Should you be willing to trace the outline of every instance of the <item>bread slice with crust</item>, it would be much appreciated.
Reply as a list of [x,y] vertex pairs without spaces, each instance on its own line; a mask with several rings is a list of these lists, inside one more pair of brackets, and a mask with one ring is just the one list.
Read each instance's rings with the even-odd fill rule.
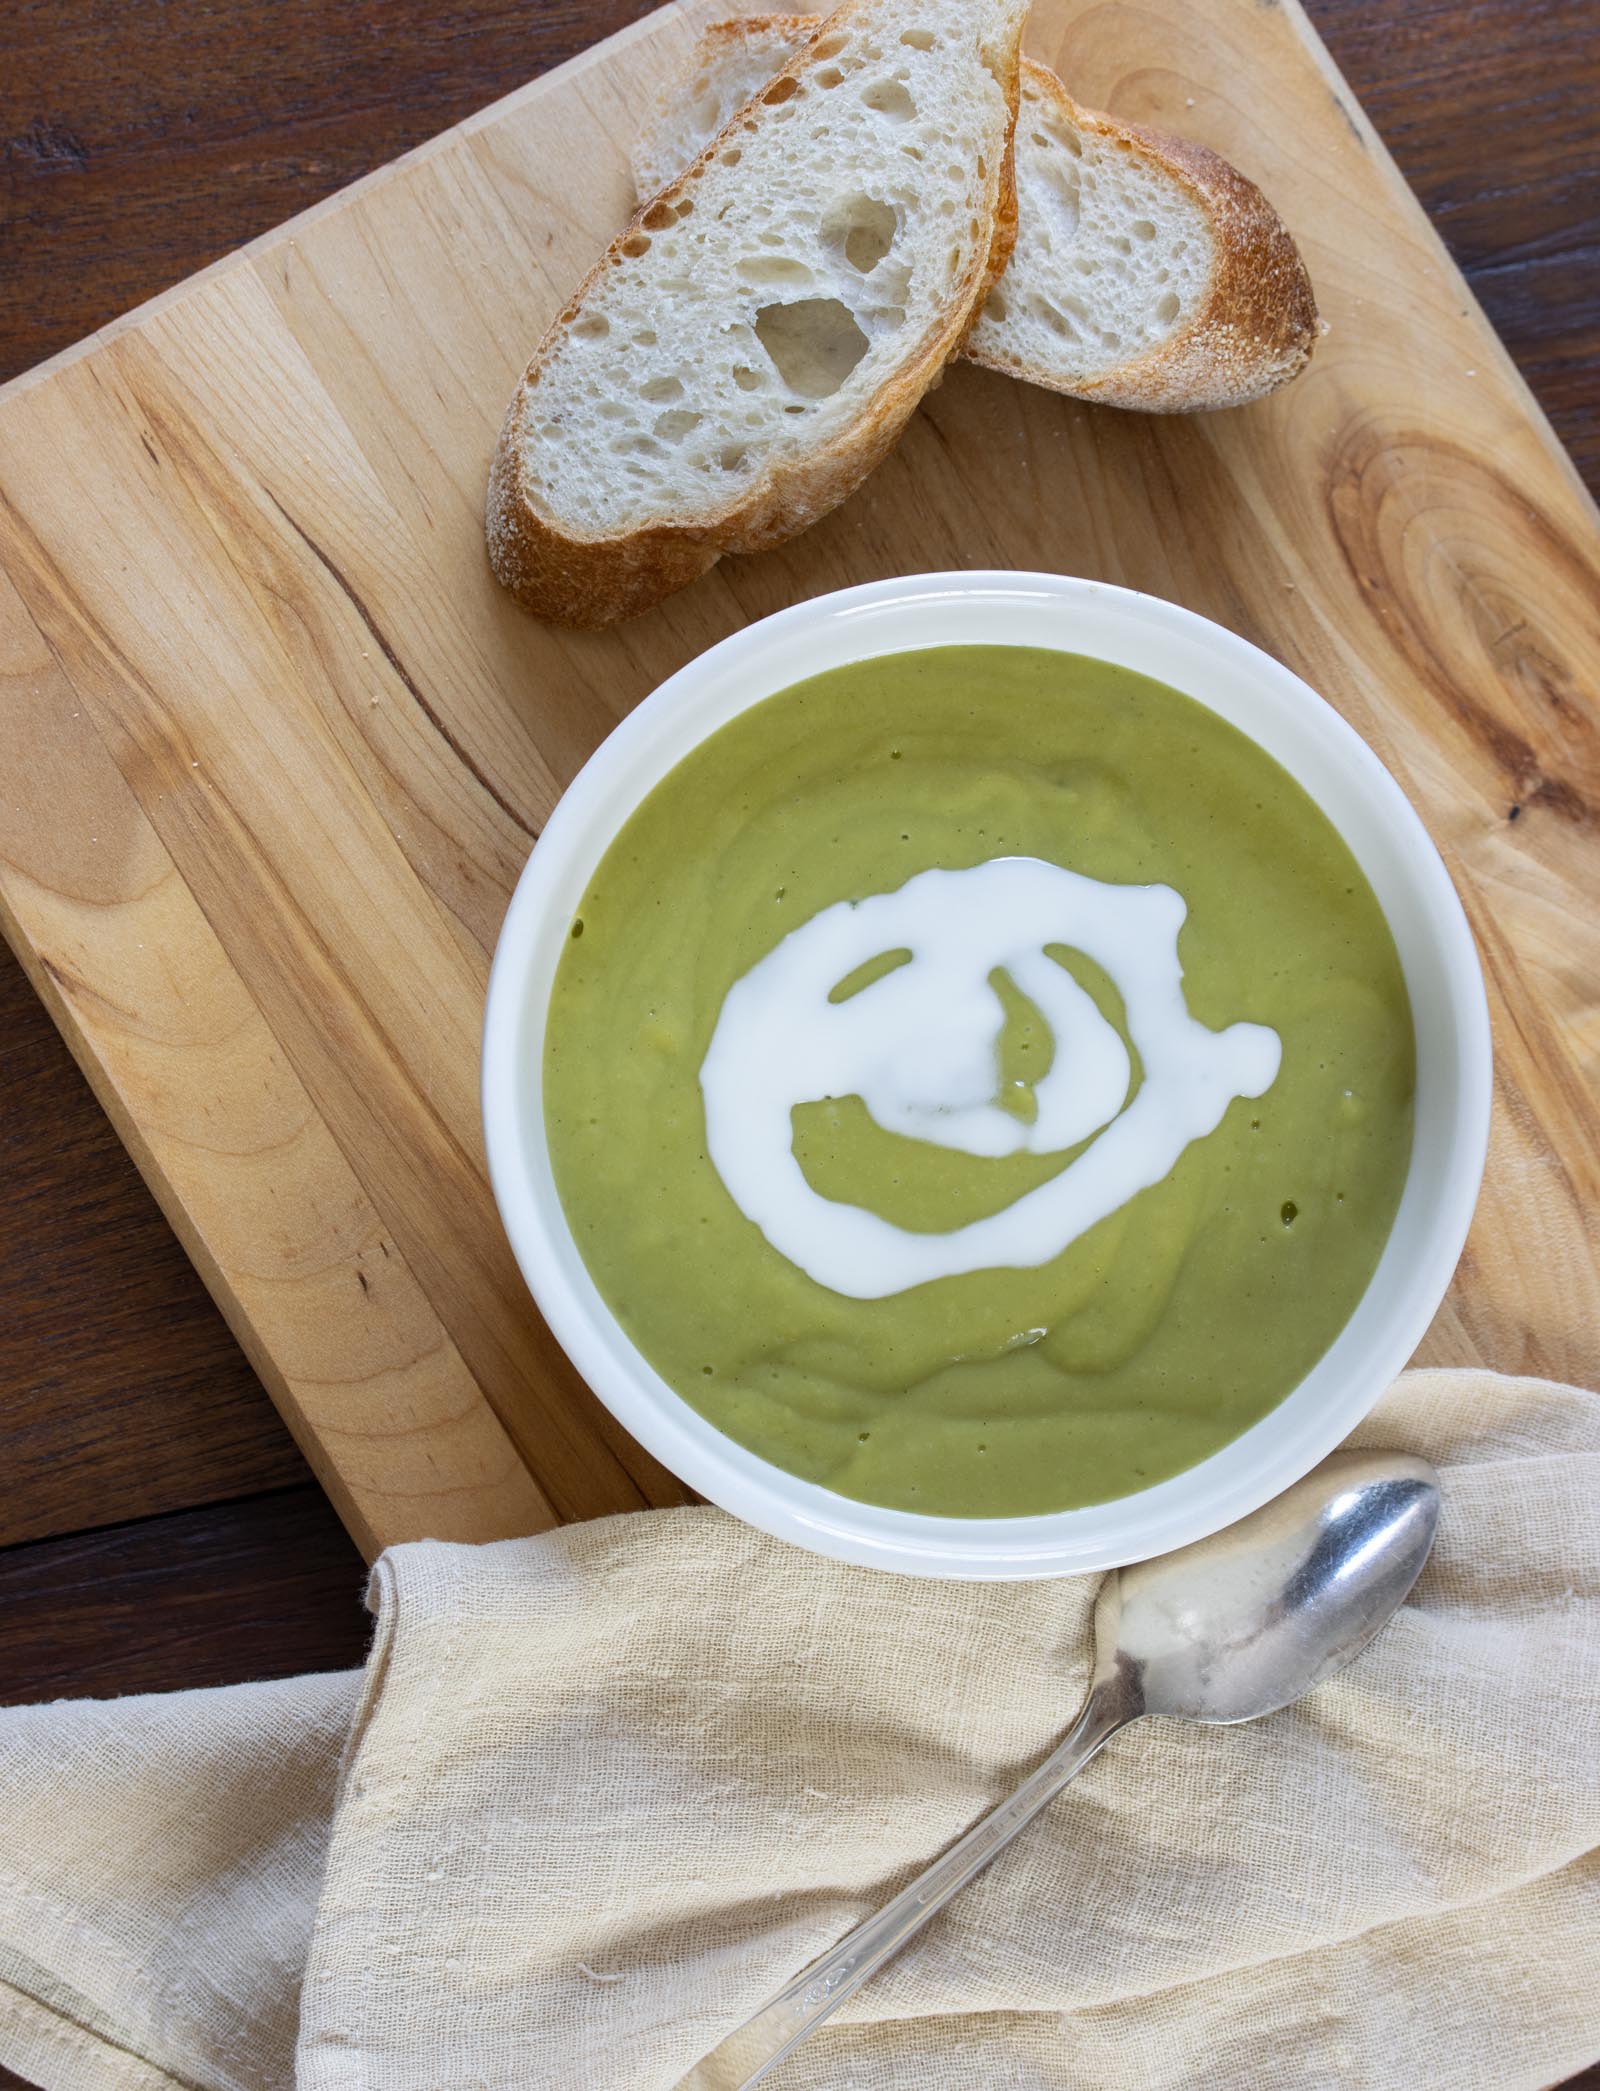
[[1053,72],[1027,62],[1018,132],[1019,233],[1010,266],[988,300],[965,345],[969,360],[1075,396],[1148,412],[1187,412],[1243,405],[1295,377],[1308,361],[1319,329],[1312,286],[1295,243],[1260,189],[1207,148],[1101,115],[1074,104]]
[[966,332],[1008,257],[1016,233],[1012,151],[1026,0],[845,0],[745,101],[731,104],[692,163],[647,199],[547,332],[512,400],[491,467],[486,534],[494,572],[536,615],[591,627],[644,610],[730,552],[761,550],[801,530],[845,498],[888,450]]
[[[1259,189],[1225,160],[1201,146],[1098,114],[1074,103],[1053,71],[1025,58],[1015,152],[1019,211],[1018,239],[1006,275],[992,292],[964,347],[968,359],[1062,392],[1143,411],[1189,411],[1242,405],[1294,377],[1308,360],[1319,328],[1312,289],[1294,242]],[[814,17],[772,14],[719,23],[704,32],[684,74],[666,82],[645,118],[631,156],[637,185],[647,194],[697,150],[727,110],[754,95],[812,29]]]

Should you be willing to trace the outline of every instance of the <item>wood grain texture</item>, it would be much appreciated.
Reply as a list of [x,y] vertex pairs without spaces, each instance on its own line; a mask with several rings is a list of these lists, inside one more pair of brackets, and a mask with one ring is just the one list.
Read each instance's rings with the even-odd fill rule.
[[[61,1041],[19,967],[0,966],[0,1361],[0,1427],[9,1484],[0,1495],[0,1546],[310,1481],[305,1464],[202,1289],[179,1243],[152,1208],[132,1162],[69,1062],[63,1070]],[[0,1620],[0,1674],[10,1655]]]
[[[0,803],[0,852],[30,868],[6,893],[30,973],[291,1425],[303,1438],[338,1444],[340,1456],[322,1461],[324,1481],[359,1543],[375,1545],[379,1519],[409,1500],[442,1537],[504,1499],[510,1519],[541,1516],[544,1500],[468,1384],[460,1364],[196,904],[8,585],[0,583],[0,774],[31,777],[33,790]],[[65,841],[56,817],[63,794],[71,796],[88,823]]]
[[309,1482],[223,1508],[213,1506],[0,1552],[0,1616],[4,1621],[0,1705],[33,1703],[65,1695],[104,1697],[168,1689],[180,1664],[185,1687],[196,1688],[355,1666],[364,1661],[371,1626],[363,1605],[363,1566],[321,1490]]
[[1420,801],[1462,884],[1496,994],[1501,1093],[1489,1182],[1460,1283],[1424,1354],[1593,1377],[1600,1301],[1594,1245],[1593,934],[1579,903],[1594,874],[1595,730],[1581,694],[1597,660],[1592,509],[1420,213],[1298,14],[1228,5],[1040,8],[1031,37],[1086,99],[1142,121],[1184,125],[1262,180],[1303,242],[1332,330],[1308,379],[1256,410],[1160,424],[1075,405],[971,370],[952,371],[886,467],[835,518],[777,554],[731,563],[645,620],[597,638],[555,634],[520,616],[487,580],[478,525],[487,448],[526,347],[624,211],[629,112],[709,7],[664,12],[11,389],[0,404],[0,647],[10,759],[46,781],[3,815],[0,888],[13,937],[113,1115],[360,1539],[511,1530],[675,1494],[579,1386],[534,1315],[494,1222],[477,1142],[476,1035],[487,955],[519,861],[562,785],[619,713],[689,655],[741,621],[821,588],[923,566],[1032,562],[1126,582],[1187,602],[1269,646],[1341,705]]
[[123,4],[123,0],[7,0],[0,108],[0,233],[21,264],[48,255],[49,268],[28,267],[28,294],[4,312],[7,377],[37,364],[116,316],[464,118],[649,11],[644,0],[455,0],[431,7],[414,0],[261,0],[162,0],[159,6]]
[[1596,412],[1595,370],[1600,366],[1600,167],[1594,114],[1600,46],[1593,0],[1541,0],[1536,9],[1487,0],[1316,0],[1309,10],[1350,83],[1593,492],[1600,491],[1600,416]]

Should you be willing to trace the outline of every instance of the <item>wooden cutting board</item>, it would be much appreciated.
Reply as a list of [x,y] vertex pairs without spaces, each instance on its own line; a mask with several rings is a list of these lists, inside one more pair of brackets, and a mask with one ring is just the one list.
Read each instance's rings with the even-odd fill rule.
[[542,1329],[500,1234],[484,1174],[475,1093],[487,960],[511,885],[558,792],[617,718],[682,661],[745,621],[823,589],[920,568],[1024,564],[1098,576],[1183,601],[1272,650],[1332,699],[1396,770],[1448,857],[1481,944],[1494,1007],[1500,1078],[1487,1186],[1460,1275],[1421,1355],[1600,1381],[1596,1055],[1600,1053],[1600,619],[1594,510],[1479,310],[1293,0],[1040,0],[1028,39],[1087,102],[1209,142],[1264,183],[1302,243],[1331,329],[1307,378],[1260,407],[1193,421],[1122,416],[956,367],[876,477],[833,518],[779,553],[728,563],[647,618],[601,636],[562,635],[524,618],[489,580],[479,527],[486,462],[506,398],[540,330],[629,208],[623,158],[635,110],[726,0],[690,0],[657,13],[0,392],[0,909],[7,935],[351,1529],[365,1548],[427,1533],[486,1539],[681,1494],[598,1407]]

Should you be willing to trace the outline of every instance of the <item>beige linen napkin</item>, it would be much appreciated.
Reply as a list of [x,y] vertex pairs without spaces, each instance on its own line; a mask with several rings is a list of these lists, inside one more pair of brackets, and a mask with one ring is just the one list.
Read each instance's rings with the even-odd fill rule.
[[[930,1585],[816,1560],[707,1509],[643,1514],[479,1549],[431,1543],[395,1549],[375,1570],[376,1642],[366,1675],[0,1713],[0,2058],[54,2091],[665,2091],[769,1992],[902,1883],[1024,1774],[1073,1716],[1085,1681],[1092,1579],[1027,1585]],[[1402,1380],[1357,1440],[1421,1450],[1442,1467],[1447,1497],[1437,1550],[1411,1602],[1353,1670],[1269,1721],[1227,1730],[1144,1722],[1118,1739],[1011,1851],[771,2080],[775,2091],[1367,2091],[1511,2091],[1551,2084],[1600,2054],[1600,1398],[1538,1381],[1420,1372]]]

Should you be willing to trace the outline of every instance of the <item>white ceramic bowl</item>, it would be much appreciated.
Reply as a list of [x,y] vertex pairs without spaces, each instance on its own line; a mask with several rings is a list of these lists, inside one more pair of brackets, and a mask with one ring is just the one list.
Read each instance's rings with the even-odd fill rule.
[[[801,603],[725,639],[662,684],[609,736],[571,786],[534,849],[506,915],[490,979],[484,1040],[483,1107],[492,1183],[515,1255],[545,1318],[586,1380],[625,1427],[665,1465],[715,1503],[769,1532],[841,1559],[937,1577],[1012,1579],[1094,1570],[1169,1551],[1233,1522],[1296,1480],[1351,1431],[1410,1356],[1445,1292],[1468,1230],[1485,1158],[1491,1091],[1490,1035],[1482,978],[1468,926],[1441,860],[1401,791],[1363,741],[1297,676],[1243,639],[1182,608],[1120,588],[1051,574],[984,572],[924,575],[875,583]],[[1028,645],[1093,656],[1161,680],[1203,703],[1265,747],[1325,811],[1362,866],[1392,928],[1409,990],[1417,1039],[1417,1093],[1413,1155],[1396,1220],[1373,1280],[1348,1325],[1316,1367],[1265,1418],[1198,1466],[1125,1498],[1048,1515],[974,1520],[919,1515],[862,1504],[780,1470],[730,1439],[683,1401],[634,1347],[601,1298],[576,1248],[554,1186],[543,1121],[541,1069],[547,999],[574,912],[606,847],[645,795],[694,745],[748,706],[826,668],[911,649],[972,642]]]

